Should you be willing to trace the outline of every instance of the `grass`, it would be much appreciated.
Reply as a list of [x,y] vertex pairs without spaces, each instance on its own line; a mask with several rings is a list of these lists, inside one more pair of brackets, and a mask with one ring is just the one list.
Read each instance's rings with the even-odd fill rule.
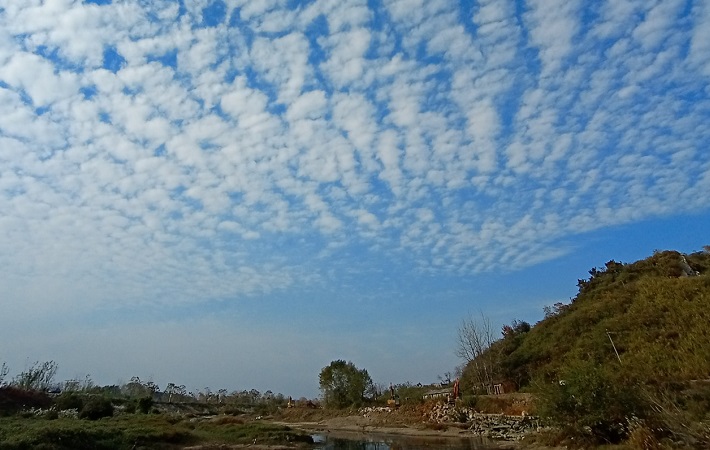
[[246,421],[226,416],[209,419],[205,418],[200,419],[160,414],[162,415],[126,415],[92,421],[67,418],[52,420],[40,417],[27,418],[18,416],[0,418],[0,447],[4,450],[66,450],[132,448],[135,444],[138,449],[175,449],[194,444],[234,444],[258,442],[274,444],[298,442],[306,442],[308,437],[287,427],[255,421]]

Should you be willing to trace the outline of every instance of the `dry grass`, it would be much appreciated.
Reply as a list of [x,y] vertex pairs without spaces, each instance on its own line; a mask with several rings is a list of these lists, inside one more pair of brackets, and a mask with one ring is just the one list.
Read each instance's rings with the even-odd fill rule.
[[630,447],[635,450],[661,450],[662,446],[661,445],[655,436],[652,430],[642,424],[634,424],[631,429],[626,443]]
[[233,424],[238,425],[242,425],[245,423],[244,419],[232,416],[220,416],[212,420],[214,424],[223,425]]

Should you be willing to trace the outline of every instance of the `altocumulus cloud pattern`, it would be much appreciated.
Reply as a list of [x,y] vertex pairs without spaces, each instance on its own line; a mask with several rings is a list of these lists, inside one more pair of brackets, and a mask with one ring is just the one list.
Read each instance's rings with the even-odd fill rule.
[[138,1],[4,0],[0,2],[0,253],[0,282],[9,298],[79,298],[91,301],[155,302],[226,298],[285,289],[297,283],[323,283],[331,270],[364,270],[364,261],[405,264],[415,273],[470,274],[507,267],[520,268],[564,254],[575,234],[667,215],[707,210],[710,205],[710,3],[687,0],[552,0],[455,2],[450,0],[228,1]]

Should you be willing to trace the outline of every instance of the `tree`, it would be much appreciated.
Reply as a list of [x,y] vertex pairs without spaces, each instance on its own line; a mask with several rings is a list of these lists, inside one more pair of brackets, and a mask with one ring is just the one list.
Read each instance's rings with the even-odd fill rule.
[[498,364],[498,372],[504,379],[514,382],[518,388],[529,381],[530,376],[527,363],[531,355],[524,351],[519,350],[529,332],[532,328],[530,324],[524,321],[514,320],[511,324],[503,326],[502,331],[503,339],[498,341],[494,345],[495,352]]
[[512,323],[511,325],[504,325],[502,328],[502,334],[505,339],[513,338],[519,335],[529,332],[532,329],[529,323],[524,321],[520,321],[516,319]]
[[67,380],[60,384],[62,392],[80,392],[78,391],[88,392],[95,387],[94,383],[89,374],[87,374],[83,380],[76,378],[71,379]]
[[52,384],[53,380],[58,368],[57,362],[52,361],[47,361],[43,363],[36,362],[28,369],[22,372],[14,379],[12,384],[20,389],[40,391],[48,390]]
[[218,390],[218,401],[219,403],[223,403],[228,393],[228,390],[223,388]]
[[335,360],[321,370],[319,378],[320,386],[326,406],[337,408],[345,408],[351,406],[360,406],[364,399],[366,393],[372,393],[374,390],[374,384],[366,369],[359,369],[351,362],[346,362],[343,360]]
[[133,397],[140,397],[143,393],[143,386],[141,381],[139,377],[135,376],[131,378],[130,382],[124,385],[123,388],[128,396]]
[[4,380],[7,375],[9,371],[9,369],[4,362],[1,367],[0,365],[0,386],[1,388],[4,384]]
[[183,385],[177,385],[174,383],[168,383],[164,391],[164,393],[168,395],[168,403],[172,403],[173,396],[175,395],[184,396],[186,393],[186,387]]
[[492,327],[489,319],[481,312],[479,320],[471,316],[463,319],[459,327],[457,337],[457,347],[456,354],[465,361],[469,371],[473,376],[475,383],[483,389],[492,384],[493,380],[494,361],[493,356],[489,350],[492,344],[495,340]]
[[130,382],[123,387],[123,388],[129,396],[134,398],[148,396],[152,397],[155,393],[159,392],[159,388],[157,384],[151,381],[142,382],[139,377],[135,376],[131,378]]
[[446,386],[452,383],[453,374],[449,370],[442,375],[438,375],[437,379],[438,378],[443,386]]

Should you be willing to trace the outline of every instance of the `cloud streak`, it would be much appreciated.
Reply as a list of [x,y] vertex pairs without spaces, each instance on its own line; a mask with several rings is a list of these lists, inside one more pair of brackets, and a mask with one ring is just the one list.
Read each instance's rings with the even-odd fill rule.
[[707,122],[710,115],[708,9],[698,3],[688,15],[681,2],[603,2],[598,4],[489,1],[462,4],[402,0],[377,2],[316,2],[289,9],[289,2],[196,2],[180,7],[171,2],[88,4],[73,1],[4,3],[0,8],[0,201],[1,283],[14,299],[71,303],[79,298],[88,305],[190,302],[256,296],[304,283],[324,284],[329,270],[368,270],[355,259],[342,259],[344,252],[365,252],[374,259],[408,266],[412,273],[467,274],[529,266],[565,254],[578,233],[655,217],[709,209],[710,173]]

